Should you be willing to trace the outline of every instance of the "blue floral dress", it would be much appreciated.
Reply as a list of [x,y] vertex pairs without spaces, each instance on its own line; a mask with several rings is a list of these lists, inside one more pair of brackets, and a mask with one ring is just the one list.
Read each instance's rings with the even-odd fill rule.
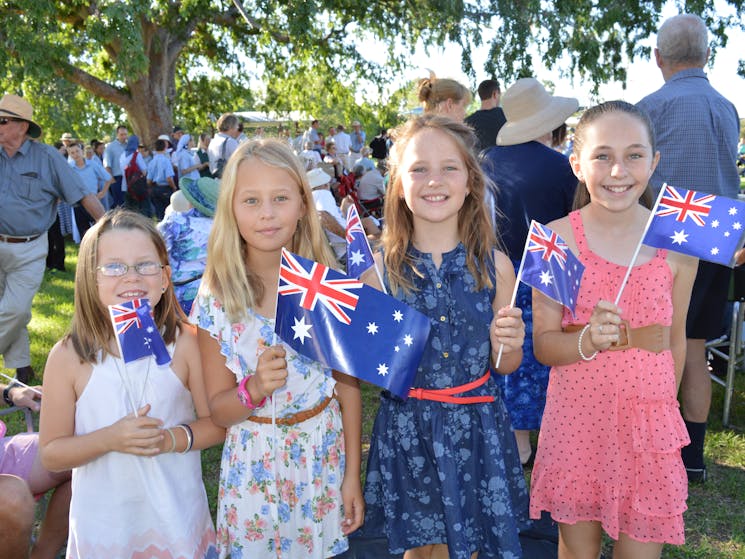
[[158,225],[158,229],[165,241],[168,253],[172,279],[176,296],[184,312],[188,315],[199,289],[207,258],[207,243],[214,219],[205,215],[193,208],[186,212],[170,212]]
[[[518,558],[522,556],[518,533],[527,526],[527,490],[508,416],[493,378],[465,396],[494,395],[494,403],[470,404],[450,404],[410,398],[404,401],[384,392],[373,429],[367,471],[365,492],[367,529],[382,525],[392,554],[428,544],[447,543],[451,559],[470,559],[472,552],[479,551],[481,557]],[[479,379],[488,368],[491,350],[489,335],[494,289],[474,291],[476,282],[467,268],[465,248],[461,245],[445,255],[438,271],[429,254],[409,249],[424,277],[411,276],[417,291],[399,296],[402,300],[430,317],[432,330],[414,382],[415,387],[439,389],[461,385]]]

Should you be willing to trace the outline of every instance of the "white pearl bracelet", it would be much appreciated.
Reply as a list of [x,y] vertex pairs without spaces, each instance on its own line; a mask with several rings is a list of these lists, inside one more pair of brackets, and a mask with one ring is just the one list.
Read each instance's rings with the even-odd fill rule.
[[583,328],[580,332],[578,339],[578,352],[580,357],[585,361],[590,361],[596,357],[598,353],[597,349],[592,355],[588,356],[585,355],[582,349],[582,345],[583,337],[587,331],[591,326],[588,322]]

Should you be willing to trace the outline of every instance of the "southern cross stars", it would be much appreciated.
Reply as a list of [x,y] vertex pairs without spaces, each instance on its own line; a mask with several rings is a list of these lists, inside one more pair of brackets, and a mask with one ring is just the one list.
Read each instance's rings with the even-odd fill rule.
[[311,324],[305,324],[305,318],[306,317],[302,316],[299,321],[296,317],[294,320],[294,325],[292,328],[294,335],[293,339],[300,339],[300,342],[304,344],[304,338],[311,338],[309,331],[312,326]]

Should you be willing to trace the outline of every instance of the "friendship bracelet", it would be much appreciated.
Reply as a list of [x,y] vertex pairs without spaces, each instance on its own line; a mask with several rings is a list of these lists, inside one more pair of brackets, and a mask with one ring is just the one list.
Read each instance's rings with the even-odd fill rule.
[[192,430],[189,425],[185,424],[180,424],[176,426],[183,429],[186,435],[187,439],[187,445],[184,451],[181,452],[181,454],[186,454],[192,449],[193,445],[193,434]]
[[171,448],[167,451],[170,453],[174,452],[176,447],[176,439],[174,434],[171,428],[167,428],[166,430],[170,436],[172,444]]
[[578,340],[578,352],[580,357],[585,361],[590,361],[595,358],[598,353],[598,349],[591,355],[589,357],[585,355],[582,349],[582,343],[584,335],[591,326],[589,323],[584,326],[580,332]]

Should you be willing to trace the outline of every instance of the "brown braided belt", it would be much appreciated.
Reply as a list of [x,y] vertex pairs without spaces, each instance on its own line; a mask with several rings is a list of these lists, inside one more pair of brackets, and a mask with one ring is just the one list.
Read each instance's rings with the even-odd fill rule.
[[[314,407],[285,417],[276,418],[275,423],[279,425],[292,425],[300,423],[318,415],[330,404],[332,397],[327,397]],[[249,416],[247,419],[254,422],[264,424],[271,424],[272,420],[271,417],[258,416]]]

